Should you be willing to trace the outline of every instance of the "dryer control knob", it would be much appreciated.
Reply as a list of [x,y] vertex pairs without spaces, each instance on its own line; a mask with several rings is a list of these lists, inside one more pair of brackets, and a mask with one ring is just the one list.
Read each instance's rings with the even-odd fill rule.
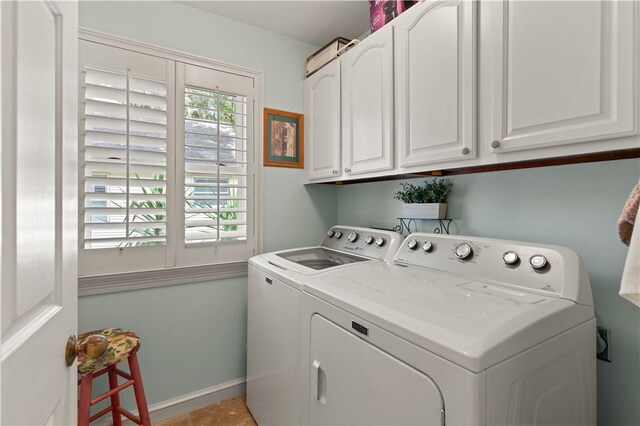
[[423,244],[422,248],[424,252],[431,252],[433,248],[433,245],[431,241],[427,241]]
[[348,236],[347,238],[349,242],[355,242],[358,238],[358,234],[354,231],[352,231]]
[[529,260],[531,266],[535,269],[542,269],[546,266],[548,262],[545,256],[538,254],[537,255],[533,255]]
[[385,239],[382,237],[380,237],[376,239],[375,244],[380,247],[384,246],[385,242]]
[[335,237],[336,239],[340,239],[342,236],[342,232],[340,231],[336,231],[335,233]]
[[331,238],[334,236],[335,233],[332,229],[328,231],[327,234],[328,237]]
[[418,242],[414,239],[410,239],[406,244],[406,245],[409,249],[414,250],[418,247]]
[[460,259],[466,259],[471,257],[473,253],[473,250],[471,246],[467,243],[462,243],[455,247],[455,256]]
[[370,235],[366,237],[364,241],[365,241],[366,244],[371,245],[374,241],[374,237]]
[[514,265],[519,262],[519,257],[517,253],[514,251],[508,251],[503,254],[503,260],[505,264],[510,265]]

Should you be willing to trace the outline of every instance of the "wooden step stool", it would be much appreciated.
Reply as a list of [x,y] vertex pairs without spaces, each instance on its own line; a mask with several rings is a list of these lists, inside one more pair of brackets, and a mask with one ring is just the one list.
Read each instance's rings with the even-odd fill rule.
[[[78,381],[80,392],[78,408],[78,426],[87,426],[93,421],[111,412],[114,426],[122,426],[122,415],[139,425],[147,426],[151,425],[141,374],[137,358],[137,352],[140,346],[140,339],[135,333],[118,328],[96,330],[81,334],[78,338],[79,345],[83,347],[83,343],[98,341],[107,349],[99,356],[92,358],[81,352],[78,356],[78,372],[82,378]],[[138,417],[121,407],[119,392],[131,386],[132,385],[139,415]],[[91,397],[93,379],[108,373],[109,390],[93,399]],[[110,398],[110,406],[90,416],[90,407],[106,399]],[[117,364],[127,358],[130,374],[117,368]],[[119,385],[118,377],[123,378],[127,381]]]

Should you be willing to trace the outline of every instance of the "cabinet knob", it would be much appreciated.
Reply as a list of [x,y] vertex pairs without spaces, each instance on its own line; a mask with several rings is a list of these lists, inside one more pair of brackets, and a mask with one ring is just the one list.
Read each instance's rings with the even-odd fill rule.
[[350,173],[351,171],[351,169],[350,168],[346,168],[344,169],[345,173]]
[[332,172],[333,175],[337,175],[338,173],[339,172],[335,169],[333,169]]
[[470,152],[469,148],[466,147],[462,149],[462,155],[468,155]]
[[500,147],[500,141],[496,140],[495,140],[491,142],[491,147],[494,149],[496,149]]

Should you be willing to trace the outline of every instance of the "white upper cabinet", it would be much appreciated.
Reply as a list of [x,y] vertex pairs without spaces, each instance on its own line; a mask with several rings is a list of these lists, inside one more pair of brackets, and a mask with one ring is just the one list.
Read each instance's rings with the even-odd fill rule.
[[415,6],[392,22],[396,35],[395,58],[396,141],[400,167],[412,167],[447,161],[476,157],[475,137],[476,59],[477,6],[475,1],[426,1]]
[[393,142],[394,138],[393,119],[393,29],[391,25],[387,25],[366,39],[356,47],[341,57],[342,75],[342,130],[344,173],[348,176],[393,169]]
[[340,61],[335,60],[305,80],[304,87],[305,138],[308,149],[305,166],[308,171],[310,180],[337,177],[340,173],[341,143],[340,139],[341,135],[340,84]]
[[[560,2],[510,1],[492,3],[492,27],[490,60],[492,81],[491,140],[485,141],[495,153],[572,144],[580,142],[632,135],[638,132],[638,31],[634,26],[640,4],[634,1],[564,1]],[[567,147],[567,154],[574,152]]]
[[496,0],[483,2],[464,0],[423,0],[305,81],[305,110],[307,125],[307,168],[310,181],[333,181],[509,162],[610,151],[640,147],[640,1],[581,0],[567,1]]

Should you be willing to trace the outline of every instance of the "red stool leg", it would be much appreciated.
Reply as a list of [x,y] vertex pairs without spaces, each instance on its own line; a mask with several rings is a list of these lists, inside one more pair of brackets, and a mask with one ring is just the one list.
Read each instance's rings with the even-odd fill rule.
[[142,378],[137,358],[137,354],[135,352],[129,355],[128,360],[131,375],[134,381],[133,388],[139,414],[142,426],[151,426],[150,418],[143,385]]
[[[115,393],[110,397],[111,401],[111,405],[113,424],[115,426],[122,426],[122,420],[121,415],[119,411],[120,406],[120,402],[119,393]],[[118,387],[118,378],[115,365],[109,365],[108,370],[109,388],[112,389]]]
[[88,426],[90,422],[91,394],[92,389],[93,373],[89,373],[81,378],[80,385],[81,388],[80,397],[78,408],[78,426]]

